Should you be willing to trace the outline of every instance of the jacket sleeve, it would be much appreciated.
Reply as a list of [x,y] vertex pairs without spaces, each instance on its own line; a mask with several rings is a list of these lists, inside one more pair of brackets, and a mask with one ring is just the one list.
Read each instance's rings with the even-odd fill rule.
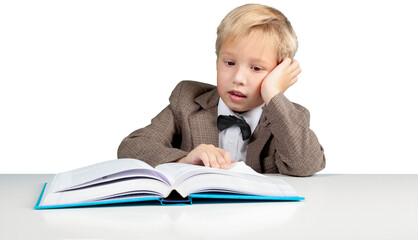
[[310,117],[309,111],[305,108],[297,104],[291,102],[281,93],[272,98],[269,104],[264,109],[264,113],[266,117],[266,127],[271,130],[273,137],[273,142],[275,149],[275,155],[274,159],[279,172],[282,174],[297,176],[310,176],[321,170],[325,167],[325,158],[324,151],[315,134],[309,127]]
[[[178,148],[181,143],[181,132],[172,108],[172,103],[167,107],[154,118],[151,120],[151,124],[135,131],[123,139],[118,149],[118,158],[131,158],[143,160],[154,167],[160,164],[171,162],[186,156],[189,153]],[[172,93],[176,95],[178,91],[174,90]]]

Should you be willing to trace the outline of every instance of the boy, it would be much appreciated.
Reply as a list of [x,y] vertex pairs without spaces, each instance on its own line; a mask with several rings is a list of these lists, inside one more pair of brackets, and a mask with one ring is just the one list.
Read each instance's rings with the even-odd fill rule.
[[297,48],[297,40],[291,25],[283,14],[277,10],[263,5],[249,4],[234,9],[226,16],[218,27],[218,37],[216,42],[217,66],[217,87],[208,84],[189,81],[184,81],[178,84],[170,96],[170,104],[154,118],[149,126],[135,131],[123,140],[118,150],[118,158],[135,158],[143,160],[154,166],[168,162],[178,162],[225,169],[229,168],[232,161],[244,161],[257,172],[268,173],[278,173],[296,176],[309,176],[325,168],[325,159],[323,150],[312,130],[309,129],[309,112],[303,107],[288,100],[283,94],[287,88],[294,84],[301,70],[297,60],[292,60]]

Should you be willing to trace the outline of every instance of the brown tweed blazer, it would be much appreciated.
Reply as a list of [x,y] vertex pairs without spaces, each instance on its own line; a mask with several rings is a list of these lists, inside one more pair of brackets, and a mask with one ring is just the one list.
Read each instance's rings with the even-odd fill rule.
[[[200,144],[211,144],[218,147],[217,109],[219,97],[216,87],[208,84],[190,81],[183,81],[176,86],[170,97],[170,104],[152,120],[150,125],[133,132],[123,140],[118,149],[118,158],[131,158],[140,159],[154,166],[164,163],[174,161],[183,157]],[[278,173],[297,176],[309,176],[325,168],[325,158],[323,150],[314,133],[309,127],[309,114],[308,110],[297,104],[290,102],[281,92],[271,100],[268,106],[264,107],[259,124],[252,135],[248,146],[246,163],[259,173]]]

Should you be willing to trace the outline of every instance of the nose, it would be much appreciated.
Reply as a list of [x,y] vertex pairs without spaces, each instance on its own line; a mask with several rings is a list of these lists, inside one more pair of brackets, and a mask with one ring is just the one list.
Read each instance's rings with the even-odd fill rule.
[[246,81],[246,78],[244,69],[242,67],[238,67],[237,69],[236,67],[236,71],[234,75],[233,82],[234,83],[240,85],[245,85]]

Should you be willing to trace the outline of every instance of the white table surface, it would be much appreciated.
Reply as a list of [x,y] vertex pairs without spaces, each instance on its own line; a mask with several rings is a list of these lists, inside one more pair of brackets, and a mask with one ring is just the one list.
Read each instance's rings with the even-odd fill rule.
[[47,210],[33,210],[44,183],[51,180],[54,175],[10,175],[2,174],[0,178],[0,239],[169,239],[234,239],[238,240],[249,239],[400,239],[418,239],[418,175],[318,175],[306,178],[289,177],[280,175],[268,175],[283,179],[292,185],[300,195],[307,198],[301,202],[270,202],[205,204],[182,206],[131,206],[82,208]]

